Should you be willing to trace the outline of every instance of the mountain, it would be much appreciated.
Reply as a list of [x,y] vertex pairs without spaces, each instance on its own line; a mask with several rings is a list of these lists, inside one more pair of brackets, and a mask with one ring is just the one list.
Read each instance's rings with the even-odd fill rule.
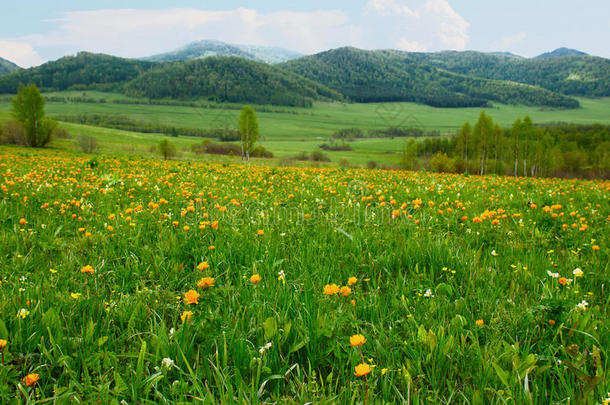
[[310,106],[314,100],[341,100],[343,96],[329,88],[299,75],[281,69],[275,66],[237,57],[212,57],[182,62],[174,62],[161,64],[142,74],[126,85],[125,91],[127,95],[157,99],[165,98],[182,99],[197,99],[204,98],[214,100],[240,103],[269,104],[297,106]]
[[536,57],[537,58],[551,58],[569,56],[588,56],[588,54],[584,52],[577,50],[563,47],[557,49],[553,51],[544,53]]
[[[435,54],[420,54],[389,50],[367,51],[349,47],[345,47],[307,56],[280,64],[282,68],[313,80],[339,92],[349,99],[358,102],[378,102],[407,101],[421,103],[437,107],[479,107],[488,105],[490,101],[514,104],[575,108],[579,106],[578,101],[542,88],[512,82],[472,77],[435,66],[433,61],[424,61],[420,55],[437,55]],[[504,59],[518,59],[508,56],[497,56]]]
[[0,93],[15,93],[20,83],[25,84],[33,83],[43,90],[89,89],[110,90],[120,90],[123,84],[133,79],[143,72],[153,67],[154,63],[85,52],[80,52],[75,56],[68,56],[28,69],[21,69],[0,77]]
[[411,56],[421,62],[442,69],[472,77],[515,82],[537,86],[559,93],[571,96],[594,97],[610,97],[610,59],[585,55],[561,56],[542,58],[516,58],[508,56],[470,51],[461,52],[455,51],[446,51],[434,53],[412,53]]
[[17,65],[7,60],[0,57],[0,76],[4,75],[16,70],[21,69]]
[[280,48],[274,47],[228,44],[220,41],[212,40],[201,40],[203,41],[194,42],[170,52],[159,54],[144,58],[142,60],[157,62],[162,62],[183,61],[204,58],[214,56],[232,56],[239,57],[265,63],[277,63],[286,61],[291,59],[298,58],[302,54]]

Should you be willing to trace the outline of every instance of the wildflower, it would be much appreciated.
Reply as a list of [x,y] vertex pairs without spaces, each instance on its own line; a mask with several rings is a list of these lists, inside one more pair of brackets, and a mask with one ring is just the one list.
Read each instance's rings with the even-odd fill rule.
[[363,345],[366,341],[366,339],[363,335],[359,334],[355,335],[350,336],[349,341],[350,339],[350,346],[354,347]]
[[82,294],[80,293],[71,293],[70,296],[74,299],[78,299],[80,298]]
[[208,262],[206,261],[202,262],[197,266],[197,268],[200,272],[201,271],[208,269],[210,266]]
[[592,248],[593,251],[597,251],[600,250],[600,247],[597,245],[593,245]]
[[87,265],[83,267],[80,270],[81,273],[87,273],[92,274],[96,271],[94,269],[91,265]]
[[492,250],[491,255],[494,256],[498,256],[498,253],[494,250]]
[[187,304],[191,305],[192,304],[198,304],[198,299],[200,295],[197,291],[193,290],[190,290],[186,292],[184,296],[184,300]]
[[344,286],[340,288],[340,294],[345,297],[346,296],[348,296],[351,292],[352,291],[350,287],[346,286]]
[[57,270],[53,269],[49,269],[49,272],[53,274],[57,273]]
[[555,278],[559,278],[559,274],[558,273],[554,273],[548,270],[547,269],[547,273],[550,277]]
[[250,278],[250,282],[254,284],[255,284],[261,281],[262,279],[260,275],[258,274],[253,274]]
[[0,339],[0,350],[2,350],[6,347],[8,343],[7,340],[3,339]]
[[21,218],[19,221],[19,224],[23,226],[25,226],[27,224],[27,220],[25,218]]
[[30,313],[27,309],[23,308],[22,308],[18,311],[17,316],[18,317],[22,318],[20,319],[25,319]]
[[549,325],[554,326],[556,323],[556,321],[552,319],[551,318],[548,322]]
[[354,375],[359,377],[361,376],[365,376],[371,372],[371,370],[370,366],[366,363],[361,363],[355,367],[355,371]]
[[356,284],[358,280],[356,277],[350,277],[348,280],[348,286],[351,286]]
[[324,294],[327,295],[334,295],[338,294],[340,290],[339,286],[335,284],[330,284],[332,285],[325,285],[324,288]]
[[581,302],[577,304],[577,308],[583,311],[586,311],[589,304],[586,300],[582,300]]
[[25,376],[22,381],[27,387],[36,385],[38,380],[39,380],[39,374],[33,373],[32,373]]
[[259,348],[259,352],[261,356],[262,355],[268,350],[272,347],[272,342],[268,342],[263,346]]
[[568,279],[564,277],[560,277],[558,281],[559,281],[559,284],[563,285],[567,285],[569,283]]
[[583,272],[580,268],[577,268],[572,271],[574,272],[572,272],[575,277],[582,277],[584,273]]
[[197,285],[200,288],[213,287],[215,284],[215,279],[212,277],[202,277],[204,278],[200,279]]
[[386,368],[382,368],[381,373],[383,375],[385,375],[388,371],[388,369]]
[[278,272],[278,280],[282,282],[282,284],[285,284],[286,282],[285,278],[285,274],[283,270],[282,270]]
[[350,302],[351,305],[355,307],[356,303],[356,300],[352,299]]
[[480,319],[479,319],[475,321],[475,324],[478,326],[483,326],[484,324],[484,320]]
[[193,312],[191,311],[184,311],[180,317],[182,322],[186,322],[190,320],[192,318],[193,314]]
[[174,362],[171,358],[163,358],[162,361],[162,367],[170,369],[168,368],[170,368],[174,367],[175,363]]
[[264,230],[260,229],[259,229],[256,234],[259,236],[263,236],[264,234]]
[[429,297],[434,297],[433,293],[432,293],[431,289],[427,289],[425,293],[424,292],[424,297],[431,298]]

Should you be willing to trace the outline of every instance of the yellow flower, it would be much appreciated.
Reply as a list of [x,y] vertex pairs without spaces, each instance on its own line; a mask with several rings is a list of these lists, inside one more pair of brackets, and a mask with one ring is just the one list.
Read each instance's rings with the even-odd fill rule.
[[363,335],[359,334],[354,335],[350,336],[350,346],[354,347],[363,345],[366,341],[366,339]]
[[80,270],[81,273],[87,273],[92,274],[96,271],[94,269],[91,265],[87,265],[83,267]]
[[386,368],[382,368],[381,373],[383,375],[385,375],[388,371],[388,369]]
[[0,339],[0,350],[4,349],[7,345],[8,344],[7,340],[3,339]]
[[483,326],[484,324],[484,320],[480,319],[479,319],[475,321],[475,324],[478,326]]
[[340,287],[339,286],[335,284],[330,284],[332,285],[325,285],[324,288],[324,294],[327,295],[335,295],[339,293],[340,289]]
[[34,373],[26,375],[23,379],[23,383],[27,386],[32,386],[36,385],[36,384],[39,379],[39,374]]
[[256,234],[259,236],[263,236],[264,234],[264,230],[260,229],[259,229]]
[[27,220],[25,218],[21,218],[19,221],[19,224],[24,225],[28,224],[27,223]]
[[197,267],[198,270],[202,271],[209,268],[210,266],[208,262],[204,261],[205,262],[201,262]]
[[22,308],[18,311],[17,316],[18,317],[22,318],[20,319],[25,319],[30,313],[27,309],[23,308]]
[[251,283],[255,284],[261,281],[262,279],[260,275],[259,274],[255,274],[250,277],[250,279]]
[[190,290],[185,293],[184,300],[187,304],[191,305],[192,304],[198,304],[198,299],[200,295],[197,291],[193,290]]
[[355,371],[354,375],[359,376],[365,376],[371,372],[371,370],[370,366],[366,363],[361,363],[355,367]]
[[192,318],[193,314],[193,312],[191,311],[184,311],[181,316],[181,320],[184,322],[188,321]]
[[348,280],[348,285],[351,286],[357,283],[358,279],[355,277],[350,277]]
[[53,274],[57,273],[57,270],[53,269],[49,269],[49,271]]
[[80,293],[72,293],[70,294],[73,299],[77,299],[80,298],[82,294]]
[[346,296],[348,296],[351,292],[351,288],[347,286],[344,286],[340,288],[340,294],[345,297]]
[[197,285],[199,288],[212,287],[213,287],[215,283],[215,279],[211,277],[202,277],[204,278],[200,279]]

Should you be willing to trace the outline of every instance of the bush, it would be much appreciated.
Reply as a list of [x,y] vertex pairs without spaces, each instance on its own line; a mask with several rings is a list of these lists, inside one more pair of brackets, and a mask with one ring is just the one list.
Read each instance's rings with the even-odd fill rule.
[[83,153],[94,153],[97,149],[97,142],[96,138],[90,135],[82,134],[80,134],[78,140],[80,148]]
[[320,151],[312,151],[310,155],[310,159],[315,162],[330,162],[331,160],[329,157],[322,152]]
[[274,157],[272,152],[267,150],[263,147],[261,146],[257,146],[250,152],[250,156],[254,157],[265,158],[270,158]]
[[430,159],[429,168],[434,171],[444,173],[451,172],[455,172],[455,161],[444,153],[438,153]]
[[159,144],[158,148],[159,152],[164,159],[167,160],[172,158],[176,156],[177,152],[176,148],[174,144],[168,140],[162,140]]
[[17,121],[10,121],[5,124],[3,131],[0,134],[0,143],[11,144],[22,146],[26,145],[25,129],[22,123]]
[[367,163],[367,168],[370,169],[376,169],[378,166],[377,162],[376,162],[372,160],[368,162]]

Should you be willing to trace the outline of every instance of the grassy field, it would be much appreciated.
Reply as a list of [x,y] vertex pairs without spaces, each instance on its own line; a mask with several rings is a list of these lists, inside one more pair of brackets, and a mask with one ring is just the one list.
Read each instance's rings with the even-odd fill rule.
[[447,175],[417,172],[319,168],[290,168],[144,159],[132,156],[100,157],[92,166],[89,156],[61,151],[0,147],[0,384],[0,398],[7,403],[399,403],[577,403],[602,403],[610,389],[608,351],[610,344],[609,256],[610,182]]
[[[453,133],[466,121],[475,122],[481,109],[441,109],[410,103],[358,104],[320,103],[311,108],[259,107],[258,115],[261,133],[261,144],[273,152],[278,159],[290,158],[299,153],[319,150],[319,145],[325,142],[332,133],[340,128],[359,127],[366,129],[382,129],[391,126],[417,127],[428,130],[438,130],[442,133]],[[83,92],[71,92],[49,93],[51,97],[79,97],[94,100],[105,99],[105,103],[74,103],[48,102],[46,108],[49,116],[83,114],[118,114],[136,120],[182,127],[215,128],[223,126],[235,127],[239,116],[239,106],[232,106],[236,109],[175,106],[161,106],[137,104],[120,104],[112,101],[128,101],[128,97],[118,94],[87,91]],[[547,110],[528,107],[501,105],[487,110],[502,126],[509,127],[515,119],[529,114],[535,123],[562,122],[610,124],[610,116],[607,112],[610,107],[610,99],[587,100],[581,99],[582,108],[575,110]],[[127,151],[136,151],[140,154],[146,154],[162,139],[162,135],[142,134],[96,128],[71,124],[63,124],[75,137],[80,133],[88,133],[96,136],[103,152],[120,153]],[[344,158],[352,164],[363,166],[370,161],[390,165],[398,163],[400,154],[406,144],[406,139],[362,139],[351,143],[353,151],[327,153],[335,164]],[[179,148],[184,149],[201,140],[181,137],[173,140]],[[8,119],[10,108],[9,98],[0,103],[0,120]],[[59,148],[74,148],[74,141],[56,143]],[[196,157],[185,152],[186,157]]]

